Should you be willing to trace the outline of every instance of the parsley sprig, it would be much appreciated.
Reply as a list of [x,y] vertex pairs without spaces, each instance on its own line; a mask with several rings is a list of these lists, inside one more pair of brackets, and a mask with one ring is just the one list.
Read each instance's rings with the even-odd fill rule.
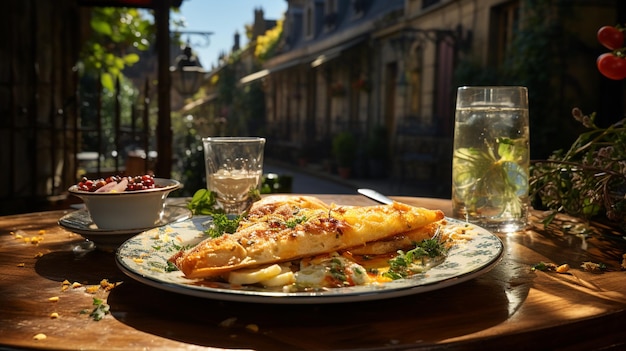
[[231,234],[235,232],[239,225],[240,220],[243,218],[244,214],[231,218],[225,214],[221,213],[212,214],[212,223],[210,227],[204,232],[208,235],[213,238],[218,237],[226,233]]
[[[110,313],[110,307],[103,299],[97,298],[93,298],[93,303],[94,309],[90,312],[89,316],[95,321],[99,321],[103,319],[106,315]],[[81,311],[81,313],[85,313],[88,311]]]
[[206,189],[197,190],[188,204],[188,207],[194,215],[208,215],[212,217],[212,222],[210,227],[204,232],[211,237],[218,237],[225,233],[235,233],[240,221],[245,214],[234,217],[230,217],[224,213],[223,209],[217,204],[215,192],[210,191]]
[[433,238],[431,239],[426,239],[419,243],[417,243],[415,248],[408,251],[406,253],[402,250],[397,251],[398,255],[389,261],[390,268],[387,272],[383,273],[383,277],[389,278],[393,280],[405,278],[414,274],[419,273],[425,270],[426,259],[444,256],[447,252],[447,250],[443,243],[437,238]]

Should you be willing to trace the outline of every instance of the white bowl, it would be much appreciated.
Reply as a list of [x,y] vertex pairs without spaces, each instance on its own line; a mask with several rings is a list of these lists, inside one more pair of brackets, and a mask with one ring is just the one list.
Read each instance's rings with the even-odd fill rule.
[[176,180],[160,178],[154,178],[156,188],[152,189],[134,191],[114,192],[89,192],[78,190],[78,186],[74,185],[68,189],[70,193],[82,199],[90,215],[93,222],[99,229],[110,230],[124,230],[138,228],[147,228],[155,226],[159,223],[163,214],[166,199],[169,193],[180,188],[182,184]]

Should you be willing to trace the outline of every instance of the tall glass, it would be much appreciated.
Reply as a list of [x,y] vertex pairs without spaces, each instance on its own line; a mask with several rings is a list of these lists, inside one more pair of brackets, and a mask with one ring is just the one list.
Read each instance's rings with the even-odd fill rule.
[[459,87],[457,94],[453,152],[452,191],[453,217],[479,225],[491,231],[507,233],[522,230],[526,227],[529,203],[528,187],[529,171],[529,122],[527,89],[523,87],[513,87],[496,86],[492,87]]
[[226,213],[232,215],[238,215],[249,209],[253,200],[251,193],[260,190],[263,168],[263,162],[265,139],[258,137],[208,137],[202,139],[204,147],[207,182],[208,189],[216,193],[216,200]]

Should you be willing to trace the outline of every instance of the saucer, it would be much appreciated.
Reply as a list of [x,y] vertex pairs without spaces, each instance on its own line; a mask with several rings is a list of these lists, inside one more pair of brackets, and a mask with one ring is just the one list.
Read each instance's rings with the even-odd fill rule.
[[162,218],[152,226],[143,228],[123,229],[99,229],[93,222],[87,209],[83,208],[69,213],[65,215],[58,220],[58,224],[62,227],[70,231],[81,235],[86,239],[95,243],[97,249],[107,251],[113,251],[121,244],[137,234],[150,229],[172,223],[186,220],[192,217],[191,211],[187,208],[183,206],[167,205],[166,203],[163,213]]

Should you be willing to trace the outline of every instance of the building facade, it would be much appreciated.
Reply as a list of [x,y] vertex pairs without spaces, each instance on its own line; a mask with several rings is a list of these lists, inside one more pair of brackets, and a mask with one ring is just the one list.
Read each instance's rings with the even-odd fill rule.
[[[339,133],[350,132],[357,140],[358,149],[353,166],[358,170],[357,175],[368,176],[364,166],[368,159],[367,144],[375,144],[376,130],[385,130],[384,154],[391,163],[385,166],[395,176],[402,178],[439,180],[449,175],[456,87],[468,84],[532,85],[542,87],[531,92],[531,102],[536,101],[533,121],[538,149],[545,149],[542,143],[558,138],[569,127],[568,113],[573,106],[605,106],[596,93],[598,87],[611,85],[599,76],[594,65],[600,47],[595,38],[596,29],[608,23],[618,23],[624,11],[616,1],[577,1],[483,0],[418,0],[396,1],[368,0],[293,0],[288,3],[282,40],[276,54],[263,64],[263,70],[243,78],[246,83],[262,79],[266,98],[266,121],[269,151],[295,158],[304,153],[332,159],[332,141]],[[523,73],[511,80],[508,75],[513,68]],[[555,66],[543,66],[550,59]],[[554,97],[546,99],[546,92]],[[526,42],[518,40],[525,35]],[[479,67],[469,71],[468,66]]]

